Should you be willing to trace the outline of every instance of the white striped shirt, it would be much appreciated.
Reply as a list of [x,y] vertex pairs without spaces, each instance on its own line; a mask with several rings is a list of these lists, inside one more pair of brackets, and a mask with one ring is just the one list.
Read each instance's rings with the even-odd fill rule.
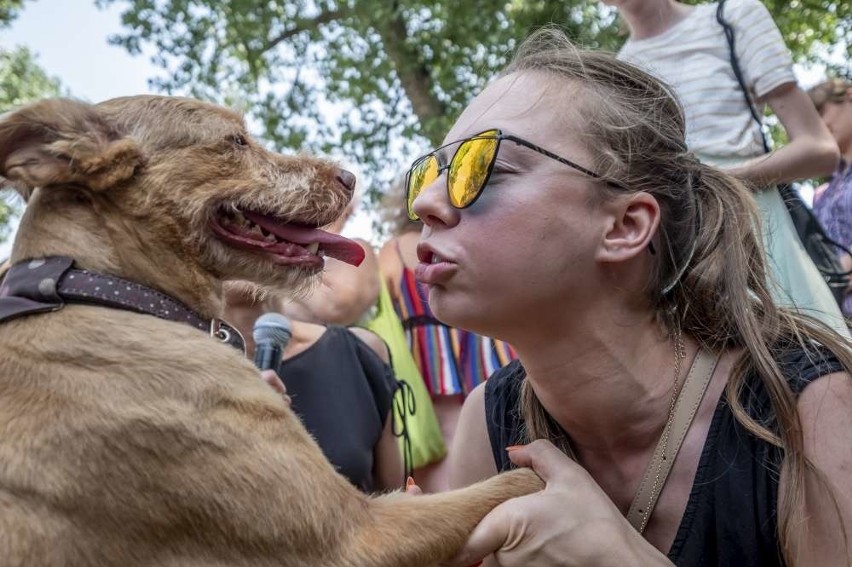
[[[619,58],[640,66],[670,86],[677,95],[684,109],[687,127],[687,144],[692,151],[700,155],[726,157],[748,157],[763,153],[760,132],[750,113],[730,63],[729,48],[722,26],[716,20],[716,3],[696,5],[687,17],[660,35],[640,40],[629,39],[618,54]],[[780,33],[764,5],[759,0],[727,0],[724,10],[724,19],[734,28],[736,50],[744,80],[753,99],[762,97],[779,86],[796,81],[792,68],[792,59]]]

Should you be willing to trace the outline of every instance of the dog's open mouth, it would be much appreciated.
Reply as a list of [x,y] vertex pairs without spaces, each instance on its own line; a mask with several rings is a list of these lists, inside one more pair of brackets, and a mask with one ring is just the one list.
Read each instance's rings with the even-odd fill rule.
[[309,225],[285,221],[275,217],[251,211],[239,211],[232,208],[224,207],[218,210],[211,222],[212,229],[219,238],[236,247],[272,254],[278,263],[322,267],[324,256],[331,257],[355,266],[359,266],[365,256],[365,251],[358,243],[338,235],[324,231]]

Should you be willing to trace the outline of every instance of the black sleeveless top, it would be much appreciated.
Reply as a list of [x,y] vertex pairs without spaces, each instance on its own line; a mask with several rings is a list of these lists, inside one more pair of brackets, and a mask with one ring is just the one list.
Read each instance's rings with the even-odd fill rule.
[[308,432],[315,438],[326,457],[350,482],[363,491],[368,493],[374,491],[373,468],[374,447],[379,441],[391,410],[392,398],[397,384],[390,367],[383,362],[370,347],[345,328],[330,325],[317,341],[307,349],[282,362],[279,368],[279,374],[292,400],[292,409],[301,419]]
[[[668,557],[678,567],[726,566],[735,567],[767,567],[784,565],[778,544],[776,510],[779,478],[783,451],[755,437],[736,421],[723,393],[717,405],[707,436],[686,508]],[[518,401],[525,370],[517,359],[491,376],[485,385],[485,409],[488,433],[497,470],[504,471],[513,467],[506,454],[505,447],[524,443]],[[797,395],[811,382],[824,375],[844,371],[839,362],[829,351],[815,349],[808,354],[802,350],[790,351],[778,359],[792,389]],[[742,400],[745,408],[760,423],[774,429],[775,422],[768,395],[757,376],[749,376]]]

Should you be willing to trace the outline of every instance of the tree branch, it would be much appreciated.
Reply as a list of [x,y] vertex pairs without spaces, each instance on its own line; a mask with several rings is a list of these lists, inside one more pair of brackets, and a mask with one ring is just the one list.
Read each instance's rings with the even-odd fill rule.
[[340,9],[323,12],[314,18],[305,19],[305,18],[295,20],[291,28],[283,32],[276,37],[268,41],[261,52],[267,51],[273,48],[282,42],[304,31],[317,28],[322,25],[326,24],[349,15],[351,11],[345,7]]
[[[379,33],[383,41],[384,48],[395,68],[403,89],[411,103],[415,114],[423,122],[427,122],[432,119],[444,116],[447,110],[446,105],[434,96],[433,81],[429,69],[423,62],[419,60],[418,53],[409,47],[406,41],[407,35],[406,25],[398,8],[393,10],[392,15],[386,26],[379,29]],[[436,143],[440,140],[430,140]]]

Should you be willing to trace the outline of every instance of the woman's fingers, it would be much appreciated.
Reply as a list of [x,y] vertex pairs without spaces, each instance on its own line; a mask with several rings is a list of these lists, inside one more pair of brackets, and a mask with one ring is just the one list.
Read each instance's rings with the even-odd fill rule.
[[416,485],[416,484],[413,478],[409,476],[406,481],[406,485],[405,492],[410,495],[421,495],[422,491],[420,487]]
[[515,446],[507,448],[507,453],[511,461],[518,466],[531,468],[547,483],[561,479],[570,474],[582,469],[572,460],[551,443],[544,440],[537,440],[527,445]]
[[291,404],[291,400],[287,393],[286,388],[280,378],[274,370],[262,370],[261,375],[262,379],[284,398],[285,402],[289,405]]

